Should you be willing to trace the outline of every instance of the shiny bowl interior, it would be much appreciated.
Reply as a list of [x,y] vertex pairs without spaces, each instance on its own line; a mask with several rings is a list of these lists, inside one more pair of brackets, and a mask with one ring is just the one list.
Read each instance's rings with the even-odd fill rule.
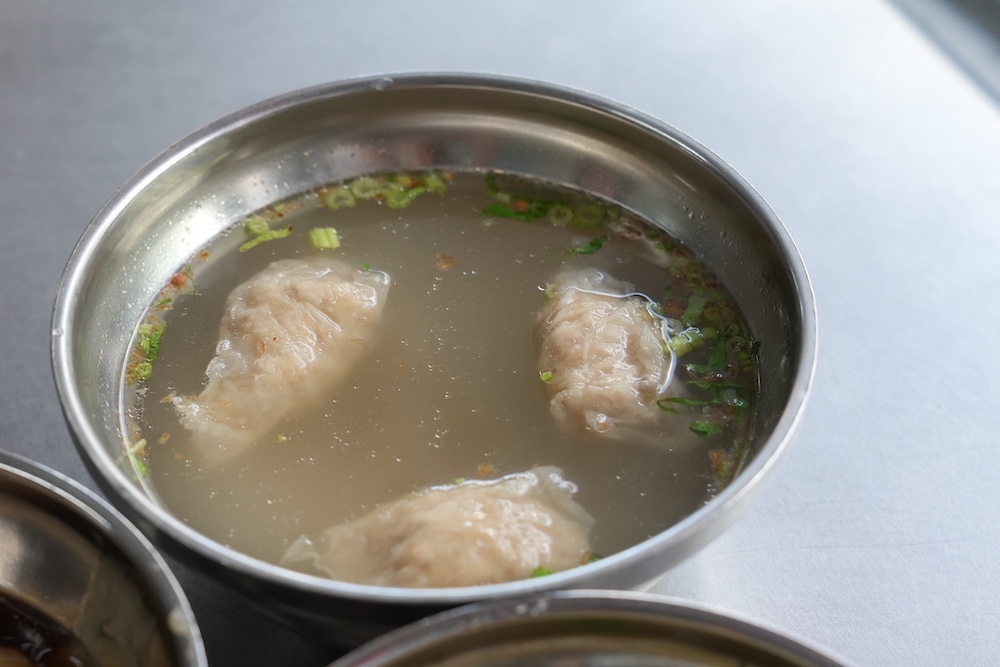
[[[413,75],[354,80],[298,91],[266,101],[219,120],[172,146],[131,178],[87,227],[67,266],[56,301],[52,345],[55,378],[66,418],[83,458],[114,503],[155,541],[184,562],[266,602],[267,609],[298,624],[354,642],[435,611],[482,599],[513,596],[551,588],[629,588],[643,586],[711,540],[732,521],[790,441],[809,393],[815,363],[816,325],[813,298],[805,267],[783,226],[761,197],[730,167],[698,143],[669,126],[625,106],[587,94],[533,82],[491,76]],[[175,271],[205,243],[249,214],[287,196],[365,173],[429,169],[502,170],[586,189],[636,211],[678,237],[710,265],[745,310],[753,336],[760,341],[760,392],[753,451],[734,481],[707,505],[661,534],[595,564],[535,580],[473,588],[414,590],[351,585],[299,574],[246,557],[196,533],[144,494],[122,454],[120,381],[130,337],[148,304]]]
[[97,667],[133,665],[139,667],[204,667],[207,663],[196,621],[181,588],[151,544],[106,503],[68,478],[15,456],[0,452],[0,598],[7,608],[43,620],[56,636],[64,632],[75,638]]
[[849,667],[847,662],[812,642],[724,611],[666,597],[623,592],[581,590],[547,593],[520,600],[478,603],[437,615],[388,634],[335,661],[330,667],[471,667],[488,665],[492,667],[571,665],[578,667],[607,667],[611,665],[659,667]]

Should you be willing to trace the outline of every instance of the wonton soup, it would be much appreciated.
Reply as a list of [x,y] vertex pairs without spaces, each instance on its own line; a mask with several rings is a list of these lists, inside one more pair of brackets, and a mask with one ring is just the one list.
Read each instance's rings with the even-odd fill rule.
[[625,209],[582,192],[500,173],[373,174],[311,191],[268,207],[221,235],[185,264],[154,300],[137,330],[124,375],[126,445],[146,492],[197,531],[250,556],[315,575],[378,585],[433,587],[497,583],[569,569],[632,546],[684,519],[716,494],[737,471],[748,448],[757,381],[755,344],[732,298],[687,247]]

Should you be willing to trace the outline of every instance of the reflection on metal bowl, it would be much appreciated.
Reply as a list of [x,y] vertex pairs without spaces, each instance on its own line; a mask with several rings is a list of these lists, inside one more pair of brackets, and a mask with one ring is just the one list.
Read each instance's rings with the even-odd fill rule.
[[7,648],[29,653],[63,653],[69,666],[71,656],[95,667],[134,665],[140,667],[205,667],[207,663],[195,619],[180,587],[165,562],[142,535],[100,499],[66,477],[15,456],[0,452],[0,615],[6,629],[4,634],[23,644]]
[[[806,271],[786,231],[762,199],[732,168],[699,144],[665,124],[619,104],[587,94],[535,82],[488,76],[434,74],[371,78],[315,87],[268,100],[213,123],[168,149],[129,180],[90,224],[68,263],[55,306],[52,343],[55,376],[64,412],[81,454],[112,501],[156,543],[182,561],[250,596],[269,612],[317,635],[353,644],[437,611],[480,600],[514,597],[554,588],[634,588],[644,586],[715,538],[745,506],[791,440],[809,392],[815,363],[816,325],[813,299]],[[255,211],[284,198],[334,182],[377,171],[429,170],[502,170],[587,190],[631,209],[678,237],[712,268],[741,305],[760,348],[760,389],[752,449],[741,471],[713,500],[665,531],[596,563],[546,577],[479,587],[419,590],[347,584],[297,573],[243,555],[191,529],[144,493],[122,455],[120,382],[130,338],[147,305],[183,262],[211,239]]]
[[481,603],[446,612],[390,633],[334,662],[330,667],[426,667],[432,666],[467,667],[488,665],[492,667],[562,665],[587,666],[690,667],[848,667],[848,663],[808,641],[741,617],[681,600],[624,592],[592,591],[569,591],[544,594],[519,600]]

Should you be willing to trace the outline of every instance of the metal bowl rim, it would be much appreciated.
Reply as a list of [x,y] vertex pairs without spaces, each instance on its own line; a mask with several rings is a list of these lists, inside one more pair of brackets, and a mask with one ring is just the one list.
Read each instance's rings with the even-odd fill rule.
[[[82,517],[121,551],[129,566],[137,571],[155,599],[165,607],[171,619],[163,619],[164,625],[171,629],[171,636],[180,650],[185,665],[207,667],[208,662],[197,620],[182,587],[163,557],[146,537],[125,517],[106,501],[75,480],[47,466],[10,452],[0,450],[0,473],[10,475],[39,488]],[[184,633],[173,630],[178,620],[173,614],[180,614],[184,625]]]
[[740,640],[751,639],[762,642],[769,648],[781,650],[818,667],[854,667],[852,663],[811,639],[740,613],[713,605],[670,596],[626,591],[576,589],[549,592],[545,594],[505,600],[478,602],[439,613],[390,632],[352,651],[328,667],[360,667],[364,665],[388,664],[411,655],[416,651],[443,644],[459,637],[466,631],[521,619],[567,614],[597,615],[602,613],[635,615],[654,620],[676,621],[696,624],[735,633]]

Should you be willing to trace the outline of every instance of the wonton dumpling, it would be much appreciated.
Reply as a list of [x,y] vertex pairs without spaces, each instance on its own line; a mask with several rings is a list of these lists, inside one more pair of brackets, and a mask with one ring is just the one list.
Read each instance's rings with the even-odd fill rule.
[[673,372],[672,355],[666,347],[665,322],[650,313],[647,299],[635,294],[632,284],[616,280],[595,269],[566,271],[555,278],[555,295],[539,314],[538,323],[541,335],[540,372],[552,374],[547,383],[552,416],[564,427],[588,429],[611,436],[617,435],[620,427],[645,426],[655,424],[663,414],[655,402],[667,395]]
[[263,436],[293,408],[344,377],[364,351],[379,322],[389,288],[389,277],[383,272],[356,269],[321,255],[308,258],[279,260],[233,290],[227,300],[215,356],[207,367],[208,384],[197,398],[172,398],[183,425],[194,432],[194,442],[208,459],[218,462],[236,455]]
[[562,479],[559,468],[541,467],[491,481],[467,481],[454,485],[433,487],[378,507],[360,519],[325,530],[316,545],[304,535],[291,545],[280,562],[286,566],[306,564],[337,580],[374,585],[423,588],[473,586],[527,579],[540,567],[556,572],[583,564],[590,554],[588,535],[594,519],[572,499],[576,486]]

